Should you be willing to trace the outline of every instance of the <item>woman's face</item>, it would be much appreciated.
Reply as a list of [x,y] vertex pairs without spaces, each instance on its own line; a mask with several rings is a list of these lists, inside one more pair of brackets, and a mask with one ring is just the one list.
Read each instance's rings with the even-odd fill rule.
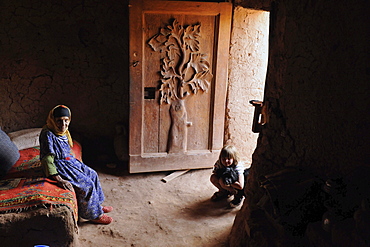
[[232,165],[234,160],[233,159],[233,158],[222,157],[221,159],[221,163],[225,166],[227,167],[228,166]]
[[59,132],[63,132],[67,130],[69,125],[70,121],[69,117],[63,116],[65,117],[61,117],[55,118],[56,127],[57,127]]

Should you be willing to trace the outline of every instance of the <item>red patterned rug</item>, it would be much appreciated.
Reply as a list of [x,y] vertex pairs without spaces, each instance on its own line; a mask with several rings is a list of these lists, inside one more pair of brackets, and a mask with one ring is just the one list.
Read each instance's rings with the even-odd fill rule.
[[[43,173],[39,156],[40,152],[39,147],[25,149],[20,151],[20,158],[7,174],[0,182],[0,213],[18,212],[39,207],[50,207],[51,210],[54,207],[66,206],[73,212],[75,221],[77,222],[78,218],[77,202],[75,193],[68,190],[63,189],[56,185],[56,181],[45,178]],[[81,159],[81,146],[76,141],[73,150],[77,157]]]
[[26,149],[20,151],[20,157],[18,160],[11,168],[8,172],[4,179],[13,178],[21,178],[38,177],[43,176],[43,174],[39,157],[40,152],[39,147],[35,147]]
[[[43,176],[40,159],[40,147],[33,147],[26,149],[20,150],[20,157],[16,163],[10,169],[4,179],[13,178],[22,178],[39,177]],[[73,155],[78,159],[82,161],[82,147],[78,142],[74,141],[74,145],[72,149]]]
[[[77,221],[78,217],[76,196],[74,192],[60,188],[55,185],[55,181],[45,178],[40,177],[38,178],[16,179],[9,179],[0,181],[0,213],[19,212],[39,207],[51,207],[49,208],[64,206],[68,207],[73,212],[75,220]],[[14,184],[19,183],[15,188],[9,188],[11,182]],[[5,185],[6,190],[3,189]]]

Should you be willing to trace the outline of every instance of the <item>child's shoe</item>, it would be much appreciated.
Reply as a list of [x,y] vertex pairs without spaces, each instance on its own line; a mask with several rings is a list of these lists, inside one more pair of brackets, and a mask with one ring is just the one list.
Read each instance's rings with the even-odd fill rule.
[[231,201],[230,202],[230,207],[234,208],[240,205],[242,201],[243,197],[244,196],[241,196],[235,195],[233,200]]
[[228,191],[224,190],[225,191],[221,191],[215,192],[211,198],[212,201],[217,201],[228,198],[229,196],[230,198],[230,193]]
[[237,194],[233,196],[235,197],[234,198],[230,203],[230,207],[234,207],[232,208],[239,206],[241,203],[244,197],[244,191],[242,190],[238,190]]

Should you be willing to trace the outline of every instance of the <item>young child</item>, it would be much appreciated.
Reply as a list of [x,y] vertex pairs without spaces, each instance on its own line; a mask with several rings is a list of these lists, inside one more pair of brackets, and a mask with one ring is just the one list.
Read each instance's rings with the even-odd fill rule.
[[213,170],[210,180],[213,185],[219,189],[219,191],[215,192],[211,198],[211,200],[215,201],[227,198],[232,195],[234,195],[234,197],[230,204],[231,207],[237,207],[241,202],[244,196],[243,190],[244,184],[244,166],[239,163],[239,156],[237,150],[233,145],[227,145],[222,148],[220,153],[219,158],[215,164]]

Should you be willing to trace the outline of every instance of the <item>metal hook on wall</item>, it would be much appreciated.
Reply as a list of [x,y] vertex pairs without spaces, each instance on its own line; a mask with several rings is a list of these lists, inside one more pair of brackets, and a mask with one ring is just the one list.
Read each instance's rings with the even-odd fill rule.
[[255,107],[253,121],[252,127],[252,131],[255,133],[259,133],[261,131],[262,127],[267,121],[266,108],[266,104],[265,106],[264,102],[257,100],[250,100],[250,102],[249,103],[253,105]]
[[139,63],[139,61],[134,61],[131,66],[136,67]]

